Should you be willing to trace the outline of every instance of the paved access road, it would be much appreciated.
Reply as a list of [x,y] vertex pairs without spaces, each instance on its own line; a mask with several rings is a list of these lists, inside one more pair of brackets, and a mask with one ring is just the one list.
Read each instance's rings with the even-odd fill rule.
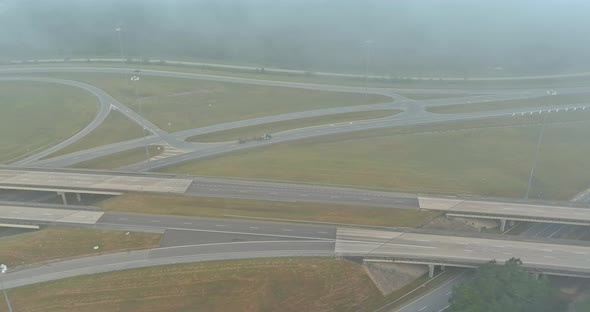
[[207,261],[267,257],[289,257],[322,256],[329,257],[333,256],[334,242],[321,240],[303,241],[271,241],[237,242],[206,244],[199,245],[156,248],[145,250],[117,253],[57,262],[42,266],[8,273],[1,277],[6,288],[10,288],[81,275],[92,274],[127,269],[159,265]]
[[[421,101],[414,101],[405,99],[395,102],[363,107],[355,107],[356,111],[373,109],[394,108],[406,109],[405,113],[390,118],[378,119],[379,122],[366,121],[349,124],[326,125],[333,128],[313,127],[279,133],[277,138],[266,142],[253,142],[245,145],[225,144],[219,147],[209,144],[197,144],[181,141],[188,136],[254,124],[277,121],[329,113],[346,112],[348,108],[338,108],[326,111],[295,113],[249,120],[236,122],[198,129],[182,131],[176,134],[167,134],[102,91],[114,107],[118,108],[131,119],[155,134],[142,140],[132,140],[94,149],[85,153],[77,153],[43,161],[36,165],[65,167],[76,163],[127,149],[163,141],[176,148],[192,151],[188,156],[166,158],[161,161],[141,164],[136,168],[132,166],[127,168],[134,170],[146,170],[179,162],[191,160],[240,149],[316,136],[323,135],[412,124],[422,124],[447,121],[491,117],[495,115],[483,113],[478,116],[466,116],[451,118],[424,112],[425,107],[466,103],[473,103],[498,100],[534,98],[546,95],[545,90],[536,89],[522,90],[505,89],[503,90],[451,90],[454,92],[461,91],[463,95],[472,95],[464,98],[437,99]],[[168,77],[196,79],[262,85],[330,91],[380,94],[400,99],[398,89],[386,88],[370,88],[276,81],[220,76],[153,70],[142,70],[140,74]],[[27,68],[1,69],[0,73],[45,73],[52,72],[65,73],[88,72],[134,74],[134,70],[118,68],[67,67],[50,67],[46,68]],[[570,93],[587,92],[590,87],[560,88],[558,93]],[[20,161],[17,165],[25,164],[42,158],[32,154],[28,159]],[[412,90],[412,92],[437,92],[448,93],[449,90],[426,89],[428,90]],[[404,122],[410,115],[423,120],[412,120]],[[518,110],[511,113],[517,113],[523,110]],[[432,115],[440,117],[432,119]]]

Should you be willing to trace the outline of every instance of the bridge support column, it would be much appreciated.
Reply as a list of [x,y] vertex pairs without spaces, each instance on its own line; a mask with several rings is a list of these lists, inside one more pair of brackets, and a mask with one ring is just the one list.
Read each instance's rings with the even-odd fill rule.
[[532,273],[534,279],[537,280],[540,278],[540,273]]
[[58,192],[58,195],[60,195],[62,199],[64,205],[68,205],[67,201],[66,194],[65,192]]
[[500,228],[501,232],[504,232],[506,227],[506,219],[501,219],[500,222]]
[[428,264],[429,271],[428,275],[429,273],[429,278],[433,278],[434,277],[434,273],[435,265],[431,264]]
[[443,271],[447,268],[443,265],[440,266],[441,271]]
[[81,202],[81,194],[80,193],[76,193],[77,202]]

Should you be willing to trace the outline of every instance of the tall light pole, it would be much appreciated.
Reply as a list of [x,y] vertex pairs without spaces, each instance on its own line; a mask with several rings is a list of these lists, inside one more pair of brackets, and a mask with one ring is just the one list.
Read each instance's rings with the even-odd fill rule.
[[[133,75],[130,79],[134,86],[135,99],[135,103],[138,108],[140,117],[144,117],[143,116],[141,105],[141,101],[139,98],[138,88],[138,84],[141,78],[137,75]],[[149,170],[150,164],[150,159],[148,146],[146,143],[145,148],[146,160]],[[146,132],[146,128],[143,122],[143,119],[139,119],[141,120],[140,124],[142,128],[142,132],[144,139],[148,140],[147,139]]]
[[364,44],[365,50],[365,96],[368,96],[368,92],[369,72],[369,66],[371,58],[371,49],[373,44],[373,40],[366,40]]
[[[1,278],[0,280],[0,285],[2,289],[3,294],[8,308],[8,312],[12,312],[12,308],[8,297],[3,283]],[[4,264],[0,264],[0,270],[1,274],[5,274],[7,270],[7,266]]]
[[119,49],[120,55],[121,58],[123,63],[127,60],[126,59],[124,55],[124,53],[122,41],[122,34],[121,36],[122,28],[120,27],[116,27],[115,30],[118,36]]
[[532,164],[526,191],[524,198],[525,199],[529,199],[529,194],[531,189],[535,171],[537,164],[540,150],[544,132],[546,125],[546,121],[550,113],[546,113],[543,119],[541,128],[539,134],[537,143],[535,153]]

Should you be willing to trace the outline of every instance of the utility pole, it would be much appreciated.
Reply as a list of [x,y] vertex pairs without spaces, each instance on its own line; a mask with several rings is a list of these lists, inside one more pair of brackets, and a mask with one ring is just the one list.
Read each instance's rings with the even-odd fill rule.
[[527,187],[524,199],[529,199],[529,194],[531,189],[534,176],[534,174],[537,164],[542,141],[547,119],[550,113],[546,113],[543,119],[541,128],[539,134],[535,153],[532,164],[530,173]]
[[[134,86],[135,99],[135,103],[138,108],[140,117],[143,117],[141,102],[139,98],[138,86],[140,79],[141,78],[137,75],[133,75],[130,79]],[[150,159],[148,146],[149,145],[145,144],[145,148],[146,160],[148,168],[149,170],[150,164]],[[141,119],[140,125],[142,128],[142,132],[144,139],[147,139],[146,130],[145,124],[143,123],[143,119]]]

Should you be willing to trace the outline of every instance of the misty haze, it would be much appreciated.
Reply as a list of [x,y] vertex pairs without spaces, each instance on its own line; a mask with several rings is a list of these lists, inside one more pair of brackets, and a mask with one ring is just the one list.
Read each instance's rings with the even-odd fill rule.
[[0,290],[0,311],[223,311],[590,312],[590,57],[590,2],[579,0],[366,0],[0,0]]

